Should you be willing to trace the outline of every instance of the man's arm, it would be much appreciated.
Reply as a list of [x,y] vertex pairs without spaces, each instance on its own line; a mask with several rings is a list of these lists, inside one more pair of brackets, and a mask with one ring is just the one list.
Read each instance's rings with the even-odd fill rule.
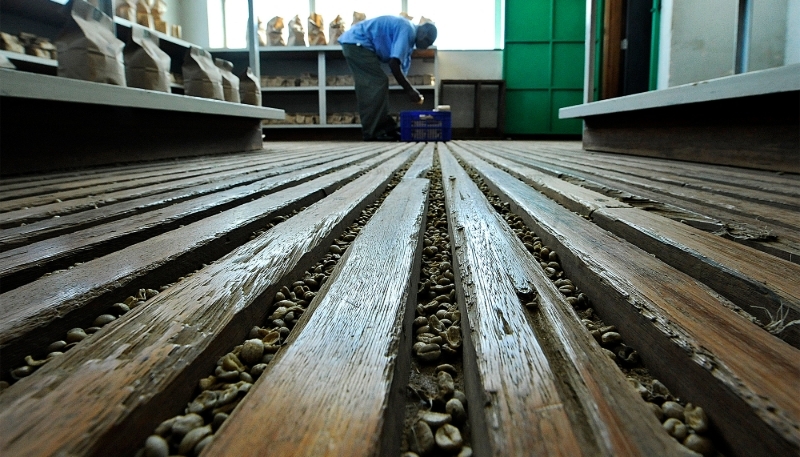
[[404,89],[410,100],[415,103],[420,104],[424,103],[424,97],[414,88],[411,85],[406,78],[401,69],[401,63],[399,59],[395,58],[391,58],[389,62],[389,66],[392,73],[395,77],[397,81]]

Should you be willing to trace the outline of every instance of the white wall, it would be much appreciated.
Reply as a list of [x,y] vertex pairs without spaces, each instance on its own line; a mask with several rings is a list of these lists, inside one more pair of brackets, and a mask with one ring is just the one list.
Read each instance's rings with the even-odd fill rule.
[[446,51],[438,50],[439,66],[439,75],[440,79],[502,79],[503,65],[503,50],[471,51]]
[[[785,59],[787,23],[787,12],[788,4],[787,0],[758,0],[753,2],[752,22],[748,63],[748,71],[752,71],[776,67],[784,65]],[[798,15],[793,22],[800,22],[800,15]]]
[[736,26],[738,7],[738,0],[673,0],[672,5],[671,23],[665,25],[671,29],[671,34],[667,86],[673,86],[726,76],[734,74],[735,60]]
[[800,63],[800,0],[788,0],[786,20],[786,32],[784,58],[785,58],[784,64],[787,65],[796,63]]

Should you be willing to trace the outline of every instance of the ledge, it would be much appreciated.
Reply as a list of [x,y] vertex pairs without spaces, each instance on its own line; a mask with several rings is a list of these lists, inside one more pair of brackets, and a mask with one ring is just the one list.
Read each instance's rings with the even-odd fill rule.
[[120,86],[24,72],[13,70],[0,69],[0,96],[121,107],[150,109],[167,111],[205,114],[260,119],[285,119],[284,110],[221,101]]
[[800,64],[786,66],[735,75],[653,91],[563,108],[559,110],[559,119],[579,118],[656,108],[663,108],[682,105],[752,96],[775,94],[800,90]]

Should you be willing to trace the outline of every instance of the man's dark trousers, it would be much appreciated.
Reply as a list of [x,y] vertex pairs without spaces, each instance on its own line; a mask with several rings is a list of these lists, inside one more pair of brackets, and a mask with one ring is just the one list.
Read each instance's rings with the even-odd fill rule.
[[372,140],[382,135],[391,135],[397,128],[397,123],[388,115],[388,79],[376,54],[362,46],[350,44],[342,44],[343,53],[354,76],[355,89],[362,128],[362,133],[364,140]]

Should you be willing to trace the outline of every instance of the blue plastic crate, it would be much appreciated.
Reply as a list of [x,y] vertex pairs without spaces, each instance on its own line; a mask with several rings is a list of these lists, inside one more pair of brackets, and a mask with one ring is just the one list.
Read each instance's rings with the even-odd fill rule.
[[451,140],[451,112],[447,111],[400,111],[401,136],[401,140],[405,142],[436,141],[446,142]]

